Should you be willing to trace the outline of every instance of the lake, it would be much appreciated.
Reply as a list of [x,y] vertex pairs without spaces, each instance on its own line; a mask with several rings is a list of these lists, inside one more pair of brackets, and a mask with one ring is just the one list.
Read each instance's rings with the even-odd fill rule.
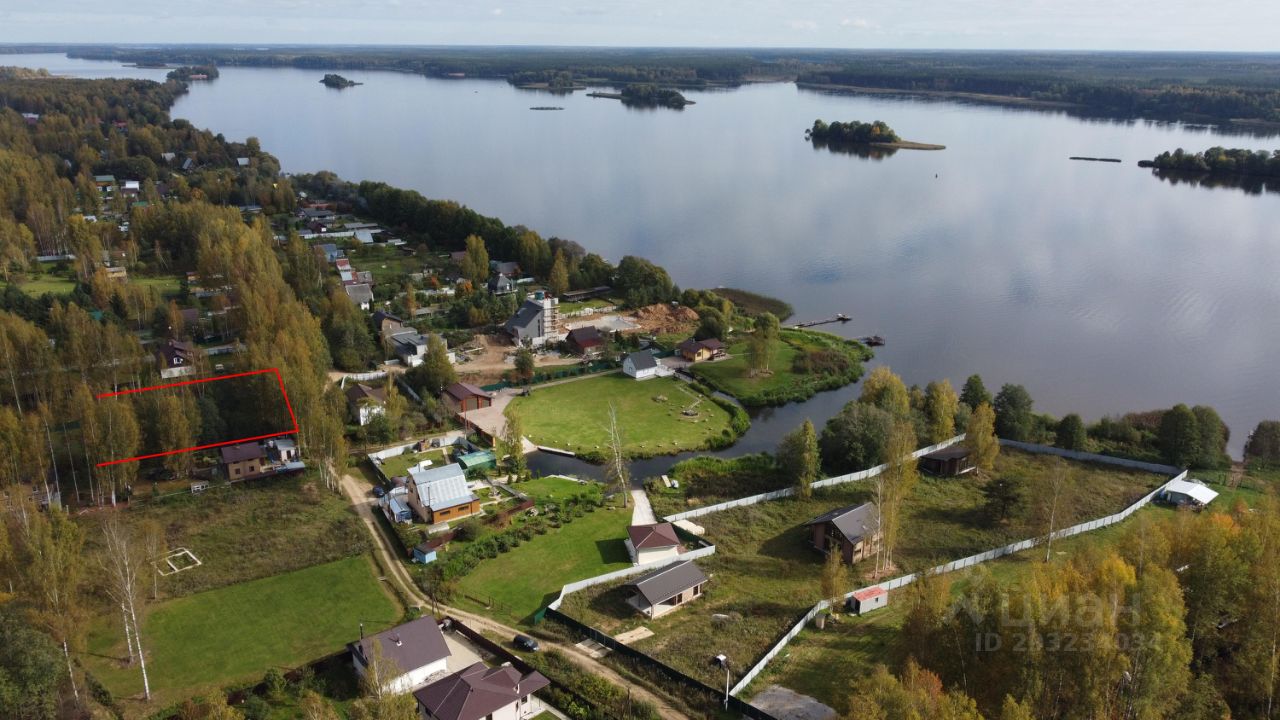
[[[375,179],[456,201],[545,235],[570,238],[616,262],[625,254],[642,255],[666,267],[682,287],[736,286],[783,298],[796,307],[795,322],[846,312],[854,321],[824,328],[851,336],[878,333],[889,341],[876,355],[912,384],[947,377],[958,386],[976,371],[993,391],[1002,383],[1023,383],[1046,413],[1080,412],[1089,422],[1103,415],[1186,403],[1214,405],[1230,425],[1235,456],[1259,419],[1280,417],[1280,383],[1273,368],[1280,349],[1280,195],[1169,183],[1134,165],[1165,150],[1223,145],[1269,150],[1280,146],[1280,139],[1222,135],[1181,125],[1083,120],[1058,113],[887,97],[825,95],[778,83],[685,94],[697,104],[680,111],[630,109],[614,100],[521,91],[498,81],[430,79],[398,73],[341,71],[364,86],[334,91],[318,83],[322,72],[283,68],[225,68],[217,81],[194,84],[171,113],[234,139],[256,136],[290,173],[329,169],[350,180]],[[813,120],[885,120],[908,140],[947,145],[943,152],[904,151],[876,160],[814,148],[802,135]],[[857,393],[850,388],[766,413],[735,451],[766,449],[807,415],[819,424]],[[0,60],[73,75],[162,77],[164,71],[29,54]],[[1123,164],[1069,161],[1071,155],[1123,158]],[[530,111],[549,104],[563,111]]]

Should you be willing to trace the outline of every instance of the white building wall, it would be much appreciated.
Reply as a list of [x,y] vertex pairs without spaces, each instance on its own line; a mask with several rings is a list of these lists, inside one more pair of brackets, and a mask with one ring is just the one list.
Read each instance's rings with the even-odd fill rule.
[[636,559],[636,564],[646,564],[670,558],[676,558],[680,555],[678,547],[673,546],[668,548],[642,549],[638,551]]
[[[446,666],[447,658],[442,658],[432,663],[404,674],[385,684],[388,690],[395,693],[408,693],[426,685],[436,676],[447,672]],[[367,668],[358,661],[354,662],[358,677],[364,678]]]

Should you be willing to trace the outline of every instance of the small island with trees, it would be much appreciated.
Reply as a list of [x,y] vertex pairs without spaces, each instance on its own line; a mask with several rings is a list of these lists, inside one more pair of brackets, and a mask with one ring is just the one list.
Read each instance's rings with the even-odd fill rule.
[[835,121],[829,123],[818,118],[806,132],[806,137],[817,146],[837,147],[858,145],[894,149],[945,150],[945,145],[929,144],[903,140],[889,125],[879,120],[869,123],[854,121],[847,122]]
[[328,88],[343,89],[363,84],[362,83],[350,80],[338,74],[332,73],[323,75],[325,76],[319,81]]
[[195,65],[193,66],[183,66],[172,69],[166,75],[167,79],[181,81],[185,82],[190,81],[203,81],[216,79],[219,75],[218,67],[211,65]]
[[1180,148],[1171,153],[1167,151],[1150,160],[1139,161],[1138,165],[1160,171],[1173,171],[1224,176],[1280,177],[1280,150],[1272,152],[1233,148],[1213,147],[1201,153],[1188,153]]
[[619,99],[626,105],[636,107],[666,107],[674,109],[681,109],[685,106],[696,104],[683,96],[679,91],[669,88],[662,88],[653,84],[636,84],[626,86],[619,93],[593,92],[587,95],[591,97]]

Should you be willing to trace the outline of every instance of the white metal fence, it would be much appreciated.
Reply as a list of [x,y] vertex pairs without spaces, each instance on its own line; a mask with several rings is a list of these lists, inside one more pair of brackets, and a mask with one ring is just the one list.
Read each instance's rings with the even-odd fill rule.
[[[1187,472],[1183,471],[1121,511],[1112,515],[1084,522],[1052,533],[1052,540],[1069,537],[1105,527],[1121,522],[1156,498],[1170,482],[1186,479]],[[829,601],[823,599],[807,612],[731,689],[731,694],[738,694],[796,637],[813,618],[830,607]],[[995,549],[949,562],[931,569],[926,573],[939,574],[952,572],[1030,549],[1048,540],[1051,536],[1043,536],[1023,540]],[[912,573],[851,591],[842,597],[846,601],[856,592],[873,588],[880,588],[888,592],[905,586],[920,578],[918,573]],[[1008,446],[1032,452],[1047,446],[1034,446],[1024,443]],[[1104,463],[1123,459],[1094,456],[1103,460],[1090,460]]]
[[[738,507],[747,506],[795,495],[796,489],[792,487],[711,505],[667,516],[663,519],[672,522],[698,517]],[[833,477],[812,483],[811,487],[816,489],[869,479],[883,473],[889,465],[883,464],[864,470]],[[911,456],[918,458],[949,447],[964,440],[966,436],[962,433],[937,444],[915,451]]]
[[1066,450],[1044,445],[1001,439],[1001,446],[1038,454],[1049,454],[1079,461],[1106,464],[1138,470],[1169,475],[1180,473],[1182,469],[1177,467],[1079,451]]

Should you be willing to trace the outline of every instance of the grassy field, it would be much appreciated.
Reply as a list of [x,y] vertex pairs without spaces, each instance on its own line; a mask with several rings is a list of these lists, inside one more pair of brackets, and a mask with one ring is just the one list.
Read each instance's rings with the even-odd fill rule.
[[[565,449],[581,454],[599,452],[607,445],[610,402],[616,408],[619,426],[627,452],[634,456],[649,456],[707,447],[713,440],[722,440],[731,432],[729,412],[674,378],[660,378],[638,381],[621,374],[610,374],[534,389],[530,396],[514,399],[506,411],[519,417],[526,435],[533,443]],[[696,416],[685,416],[681,412],[696,405]]]
[[175,296],[181,294],[181,279],[176,276],[143,277],[130,275],[129,282],[132,284],[148,287],[153,287],[163,296]]
[[406,275],[423,270],[423,262],[413,255],[405,253],[393,246],[379,245],[378,244],[361,246],[347,252],[347,256],[356,270],[372,272],[375,283],[381,284],[396,281],[403,281]]
[[[269,668],[289,669],[340,650],[359,635],[359,623],[363,622],[366,632],[375,632],[400,622],[403,611],[377,579],[372,561],[363,555],[276,576],[163,602],[150,609],[144,622],[142,638],[148,653],[148,669],[153,695],[152,709],[232,683],[256,680]],[[90,631],[89,650],[82,658],[87,668],[119,698],[130,698],[141,693],[141,678],[137,667],[123,667],[124,641],[117,616],[110,613],[100,616]],[[142,704],[130,702],[125,706],[142,710]]]
[[610,298],[596,298],[579,302],[564,302],[559,305],[559,309],[562,316],[590,308],[595,309],[614,306],[618,304],[617,300]]
[[[361,553],[367,548],[367,539],[347,502],[341,496],[322,490],[309,475],[269,478],[228,486],[217,486],[199,495],[186,494],[133,505],[120,516],[134,526],[152,518],[164,526],[169,549],[187,548],[204,563],[198,570],[182,572],[160,579],[161,597],[181,596],[287,572]],[[91,545],[101,536],[87,515],[85,535]]]
[[448,459],[445,449],[433,449],[422,453],[407,453],[384,460],[381,467],[388,478],[407,475],[408,468],[424,460],[432,460],[433,467],[448,463]]
[[553,598],[564,584],[627,567],[631,564],[624,543],[632,511],[605,507],[585,514],[560,528],[534,538],[507,552],[485,561],[461,580],[455,603],[464,608],[490,615],[504,622],[526,625],[531,623],[533,614]]
[[[38,297],[47,293],[55,295],[68,295],[75,291],[77,284],[75,280],[53,275],[43,275],[21,282],[12,282],[15,286],[23,292],[34,297]],[[1,288],[10,283],[0,283]]]
[[[746,340],[732,343],[727,349],[728,359],[696,364],[689,369],[692,373],[715,388],[736,398],[747,405],[768,405],[806,399],[819,391],[834,389],[856,381],[862,374],[861,362],[871,357],[870,351],[858,344],[825,333],[791,330],[785,330],[782,334],[783,341],[775,344],[768,366],[769,372],[749,377]],[[848,359],[849,370],[841,375],[830,375],[793,372],[793,363],[797,356],[814,350],[829,350],[841,353]]]
[[571,497],[598,497],[602,492],[602,486],[594,482],[585,483],[562,477],[542,477],[533,479],[513,485],[512,488],[528,496],[539,503],[559,501]]
[[[565,612],[612,634],[644,625],[656,634],[634,646],[711,684],[724,680],[704,660],[723,651],[745,664],[753,661],[819,598],[821,555],[808,546],[809,535],[802,523],[832,509],[871,500],[871,486],[857,482],[819,491],[809,500],[790,498],[721,512],[696,519],[718,549],[716,555],[698,562],[711,578],[704,599],[656,621],[646,621],[624,604],[626,592],[621,583],[576,593],[566,601]],[[905,507],[902,537],[895,554],[901,573],[917,570],[996,547],[1036,534],[1029,521],[1021,517],[1007,523],[991,522],[982,510],[985,500],[977,478],[943,479],[924,477]],[[1119,510],[1164,480],[1158,475],[1125,471],[1084,464],[1071,464],[1075,505],[1082,518],[1102,516]],[[1033,477],[1047,473],[1053,461],[1048,457],[1004,451],[996,467],[998,477]],[[871,563],[864,562],[855,567],[850,588],[865,584]],[[727,616],[729,620],[713,621],[712,614]]]

